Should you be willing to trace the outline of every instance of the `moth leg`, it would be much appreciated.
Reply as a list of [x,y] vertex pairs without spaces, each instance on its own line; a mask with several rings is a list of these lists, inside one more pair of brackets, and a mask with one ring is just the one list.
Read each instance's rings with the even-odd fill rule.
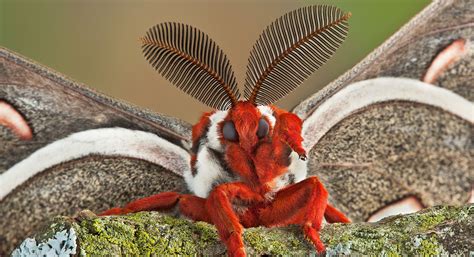
[[290,148],[298,154],[302,160],[306,160],[306,152],[302,145],[303,139],[301,135],[302,127],[302,122],[300,118],[296,115],[292,113],[286,111],[280,110],[275,107],[274,108],[277,117],[272,137],[273,137],[273,140],[276,144],[281,143],[287,144]]
[[349,218],[347,217],[340,211],[331,205],[329,204],[327,204],[326,209],[324,215],[325,218],[328,223],[349,223],[351,222]]
[[23,117],[14,107],[9,104],[5,102],[0,100],[0,125],[5,126],[11,129],[20,139],[25,140],[29,140],[33,137],[31,128]]
[[258,209],[260,224],[268,227],[279,226],[284,226],[292,224],[297,225],[301,225],[305,235],[312,243],[318,252],[322,252],[326,249],[319,236],[319,231],[321,228],[322,221],[326,211],[328,194],[322,183],[315,177],[309,177],[301,182],[291,185],[277,192],[273,201],[264,207]]
[[122,208],[118,207],[110,209],[99,214],[100,216],[111,215],[119,215],[144,211],[168,211],[173,210],[177,205],[181,214],[195,221],[203,221],[211,223],[209,216],[205,208],[206,199],[194,195],[186,194],[180,194],[176,192],[165,192],[136,200],[129,203]]
[[207,209],[213,224],[216,226],[219,235],[222,241],[226,245],[229,256],[245,256],[245,251],[243,239],[242,240],[243,227],[239,220],[239,218],[233,208],[233,202],[240,201],[248,203],[264,201],[261,195],[254,193],[251,188],[244,184],[239,182],[218,185],[212,190],[206,202],[206,209]]
[[212,224],[212,221],[206,209],[206,203],[207,199],[203,198],[193,195],[182,195],[179,200],[179,210],[181,214],[195,221],[203,221]]

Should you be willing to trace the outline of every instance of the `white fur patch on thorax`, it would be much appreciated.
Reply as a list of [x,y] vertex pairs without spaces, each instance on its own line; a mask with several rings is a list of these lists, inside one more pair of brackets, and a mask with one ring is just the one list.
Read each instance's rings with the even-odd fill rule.
[[261,114],[266,117],[269,121],[272,128],[273,128],[276,122],[276,119],[274,115],[273,114],[273,110],[268,106],[259,106],[257,107]]
[[275,186],[274,191],[277,191],[288,185],[292,184],[297,183],[305,179],[307,175],[307,162],[300,160],[298,155],[296,152],[292,152],[290,156],[291,160],[290,166],[288,167],[288,171],[284,174],[276,178],[275,179]]
[[220,141],[221,133],[219,133],[219,123],[223,121],[227,115],[229,111],[217,111],[208,118],[210,122],[207,134],[204,141],[199,147],[195,166],[196,174],[193,175],[191,170],[185,172],[184,175],[185,181],[188,185],[188,189],[196,195],[202,197],[207,197],[209,193],[216,184],[227,181],[229,182],[233,180],[229,175],[231,171],[226,171],[222,165],[222,161],[224,149]]
[[300,159],[298,154],[296,152],[292,152],[291,155],[291,163],[288,170],[288,173],[293,174],[294,174],[295,178],[295,183],[297,183],[303,180],[307,177],[307,173],[308,169],[307,164],[308,162]]
[[224,120],[228,113],[228,111],[217,111],[209,117],[210,123],[207,135],[208,146],[220,152],[224,151],[223,150],[222,143],[221,145],[220,138],[220,133],[218,132],[219,128],[218,124]]
[[197,171],[194,176],[189,172],[184,173],[185,182],[187,183],[189,190],[199,197],[207,197],[213,186],[215,181],[219,179],[225,172],[222,166],[216,160],[212,155],[211,150],[203,145],[199,151],[197,155],[196,169]]

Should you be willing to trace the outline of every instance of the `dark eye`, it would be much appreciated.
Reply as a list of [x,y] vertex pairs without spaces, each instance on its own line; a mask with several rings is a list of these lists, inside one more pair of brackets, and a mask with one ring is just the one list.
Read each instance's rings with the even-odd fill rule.
[[260,139],[264,137],[268,134],[269,128],[269,126],[267,122],[264,118],[261,118],[259,121],[257,133],[258,138]]
[[222,130],[224,138],[227,140],[232,141],[238,141],[238,135],[233,122],[232,121],[228,121],[224,123],[223,130]]

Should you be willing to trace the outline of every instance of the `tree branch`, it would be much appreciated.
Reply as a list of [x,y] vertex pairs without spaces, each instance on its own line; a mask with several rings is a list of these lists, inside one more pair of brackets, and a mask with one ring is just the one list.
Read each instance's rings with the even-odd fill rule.
[[[53,219],[47,229],[37,235],[36,240],[27,239],[13,252],[13,256],[24,253],[43,253],[51,250],[57,253],[74,253],[84,255],[215,255],[225,254],[225,249],[219,240],[214,226],[205,223],[176,218],[156,212],[144,212],[123,216],[96,217],[91,211],[82,211],[75,218],[67,217],[60,217]],[[393,216],[376,223],[327,224],[320,233],[327,248],[327,255],[356,254],[372,254],[437,255],[447,253],[451,254],[467,253],[474,248],[473,238],[474,230],[474,204],[459,207],[441,206],[430,208],[414,214]],[[307,255],[315,252],[313,247],[303,238],[303,234],[296,225],[285,228],[265,228],[261,227],[246,229],[244,235],[247,253],[251,255]]]

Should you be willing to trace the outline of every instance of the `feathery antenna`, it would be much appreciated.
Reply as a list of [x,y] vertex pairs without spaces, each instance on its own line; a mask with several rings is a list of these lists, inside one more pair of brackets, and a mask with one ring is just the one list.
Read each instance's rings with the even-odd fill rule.
[[323,5],[321,6],[311,6],[298,9],[288,13],[279,18],[267,27],[260,36],[253,48],[250,55],[246,75],[244,97],[255,104],[264,105],[273,103],[283,97],[296,88],[314,72],[328,60],[345,39],[348,31],[347,21],[350,17],[351,13],[344,13],[337,7]]
[[224,110],[229,108],[236,103],[240,95],[238,91],[236,80],[230,64],[226,56],[216,43],[209,38],[205,33],[191,26],[177,23],[168,22],[157,25],[149,29],[145,36],[141,39],[143,52],[145,57],[156,70],[167,79],[183,91],[209,106],[217,109]]

